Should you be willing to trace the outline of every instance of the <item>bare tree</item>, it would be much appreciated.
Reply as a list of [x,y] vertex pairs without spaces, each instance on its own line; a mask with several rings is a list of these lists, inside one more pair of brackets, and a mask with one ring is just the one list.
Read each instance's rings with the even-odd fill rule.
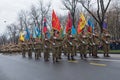
[[97,6],[97,10],[96,11],[97,17],[89,8],[87,3],[86,5],[86,1],[88,2],[88,0],[79,0],[78,2],[80,2],[85,9],[89,12],[99,25],[101,34],[103,31],[103,27],[102,27],[106,14],[108,8],[110,4],[111,0],[96,0]]
[[35,5],[32,5],[30,11],[30,16],[32,20],[32,21],[34,24],[34,25],[39,27],[40,30],[40,25],[39,18],[40,14],[38,9],[37,9]]
[[20,25],[19,23],[20,27],[20,29],[21,31],[26,28],[30,25],[29,16],[28,12],[23,10],[21,10],[18,16],[19,20]]
[[2,34],[0,37],[0,45],[5,45],[7,42],[7,38],[5,34]]
[[72,18],[73,26],[75,27],[76,20],[75,17],[76,10],[78,2],[78,0],[62,0],[62,2],[65,8],[70,11]]
[[[42,32],[43,22],[44,17],[47,17],[48,20],[50,16],[49,13],[51,6],[51,2],[47,2],[49,3],[45,5],[45,3],[43,3],[43,0],[40,0],[39,2],[39,6],[38,10],[39,8],[40,18],[39,18],[41,23],[40,27],[41,25],[41,30]],[[41,36],[42,38],[42,34],[41,32]]]
[[109,10],[107,14],[108,15],[107,20],[108,24],[108,28],[112,36],[112,39],[116,40],[120,38],[120,26],[119,28],[120,24],[120,4],[119,6],[120,2],[120,1],[116,1],[116,0],[112,2],[112,5]]
[[17,43],[16,37],[19,33],[18,30],[19,30],[18,26],[14,24],[11,24],[7,26],[7,30],[10,37],[10,41],[14,43]]

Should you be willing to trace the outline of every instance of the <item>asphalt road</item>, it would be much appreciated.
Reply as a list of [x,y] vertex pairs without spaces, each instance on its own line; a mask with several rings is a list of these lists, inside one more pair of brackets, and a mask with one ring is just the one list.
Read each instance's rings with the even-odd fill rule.
[[0,53],[0,80],[120,80],[120,55],[111,55],[111,57],[109,58],[104,58],[101,56],[102,57],[97,59],[91,58],[86,59],[88,60],[80,60],[79,57],[76,57],[76,61],[74,62],[68,62],[66,58],[64,57],[59,63],[53,64],[52,61],[48,62],[44,62],[43,59],[43,58],[37,61],[33,60],[35,59],[22,58],[21,55],[11,55],[13,56],[7,55],[1,55]]

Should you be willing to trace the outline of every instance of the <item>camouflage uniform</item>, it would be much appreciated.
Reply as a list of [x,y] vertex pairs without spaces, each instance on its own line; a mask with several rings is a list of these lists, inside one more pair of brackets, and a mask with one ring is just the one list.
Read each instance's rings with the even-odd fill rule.
[[68,39],[66,43],[67,47],[67,52],[68,60],[74,60],[75,52],[74,53],[75,49],[75,43],[71,34],[70,36],[69,34]]
[[77,45],[78,41],[77,36],[78,35],[74,36],[74,41],[73,39],[74,45],[74,52],[75,56],[77,56],[78,44]]
[[60,37],[58,40],[59,48],[58,55],[58,59],[61,59],[62,51],[62,44],[61,43],[62,39]]
[[40,40],[36,40],[34,43],[35,51],[35,59],[39,59],[40,56],[41,58],[42,46],[42,42]]
[[81,58],[84,58],[82,57],[87,58],[87,51],[88,39],[86,35],[82,35],[82,39],[81,48]]
[[103,47],[104,55],[105,57],[109,57],[109,53],[110,45],[110,34],[106,31],[104,31],[103,34],[102,39],[103,43]]
[[82,51],[82,47],[81,49],[82,45],[82,35],[80,33],[77,38],[78,38],[77,47],[78,45],[78,50],[80,54],[81,59],[83,59],[83,57],[81,53]]
[[92,53],[93,56],[93,50],[92,37],[92,33],[88,33],[88,45],[89,55],[90,57]]
[[26,57],[27,45],[25,42],[22,42],[20,43],[21,45],[22,57],[25,58]]
[[52,52],[53,62],[58,62],[58,58],[59,50],[59,46],[57,46],[57,42],[55,41],[53,41],[53,48],[52,46],[53,50],[52,48],[53,54]]
[[54,64],[56,62],[58,62],[58,59],[61,59],[61,48],[62,44],[60,43],[62,40],[59,35],[59,32],[57,31],[56,30],[51,38],[52,42],[52,55]]
[[99,36],[98,34],[93,34],[93,57],[99,57],[97,55],[99,43],[100,43]]
[[49,61],[49,58],[50,54],[49,56],[50,47],[50,43],[48,39],[49,38],[44,37],[46,38],[43,40],[44,51],[43,49],[44,53],[44,59],[45,61]]
[[34,40],[30,39],[27,44],[28,48],[28,57],[31,58],[32,58],[32,52],[34,49],[33,41]]
[[65,56],[67,56],[67,46],[66,41],[67,43],[67,38],[66,35],[63,39],[62,44],[63,44],[62,48]]

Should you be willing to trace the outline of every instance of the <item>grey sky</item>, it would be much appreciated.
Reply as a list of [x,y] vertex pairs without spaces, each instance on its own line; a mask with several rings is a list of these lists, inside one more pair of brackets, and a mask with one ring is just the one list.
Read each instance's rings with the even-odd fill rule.
[[[5,26],[8,24],[15,22],[16,19],[17,21],[17,16],[18,12],[22,9],[26,10],[30,10],[29,9],[32,4],[38,4],[38,0],[0,0],[0,34],[4,32],[5,30]],[[59,11],[61,7],[62,4],[61,4],[60,0],[52,0],[52,8],[56,10],[54,11]],[[50,0],[44,0],[43,1],[47,2]],[[4,22],[5,20],[6,22],[7,23]]]

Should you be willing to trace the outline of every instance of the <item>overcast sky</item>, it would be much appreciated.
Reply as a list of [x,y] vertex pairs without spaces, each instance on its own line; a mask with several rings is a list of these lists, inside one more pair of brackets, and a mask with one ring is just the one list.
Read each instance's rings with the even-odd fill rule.
[[[38,4],[38,0],[0,0],[0,34],[4,32],[5,30],[5,26],[8,24],[10,24],[16,21],[17,20],[17,16],[19,12],[21,9],[28,10],[29,10],[29,9],[32,4],[36,5],[34,4]],[[54,10],[57,11],[57,14],[58,12],[61,8],[62,2],[61,4],[60,0],[52,0],[52,9],[56,9]],[[50,0],[44,0],[43,1],[47,2]]]

